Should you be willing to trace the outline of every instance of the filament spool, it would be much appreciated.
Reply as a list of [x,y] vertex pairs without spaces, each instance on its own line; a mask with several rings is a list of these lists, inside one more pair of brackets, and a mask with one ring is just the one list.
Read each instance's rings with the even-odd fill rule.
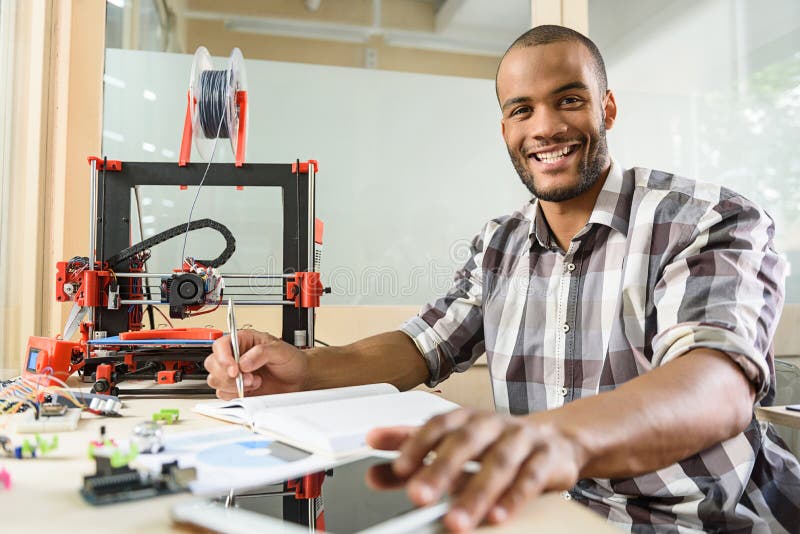
[[225,70],[215,70],[211,56],[205,47],[200,46],[195,53],[190,76],[189,97],[191,116],[192,135],[196,149],[203,160],[207,161],[211,159],[216,139],[228,139],[234,156],[237,160],[237,166],[243,158],[243,154],[239,155],[239,145],[244,146],[246,137],[247,115],[246,96],[247,84],[242,53],[238,48],[234,48],[230,56]]

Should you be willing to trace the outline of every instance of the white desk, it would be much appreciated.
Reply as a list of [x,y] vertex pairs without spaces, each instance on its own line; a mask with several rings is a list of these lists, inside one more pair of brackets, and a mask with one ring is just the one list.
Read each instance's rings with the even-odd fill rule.
[[[88,532],[139,533],[184,532],[194,530],[185,526],[172,524],[169,511],[174,504],[193,498],[189,493],[99,507],[89,506],[79,494],[84,475],[95,473],[95,462],[87,457],[88,443],[98,438],[100,426],[105,424],[108,437],[127,438],[133,426],[163,408],[179,408],[180,422],[165,427],[166,435],[225,424],[190,412],[198,398],[125,398],[124,418],[101,418],[85,413],[77,431],[59,433],[59,449],[41,458],[23,460],[0,458],[0,466],[11,472],[12,486],[10,490],[0,489],[0,514],[5,532]],[[589,532],[598,533],[618,531],[580,505],[565,501],[559,494],[548,494],[533,502],[520,517],[506,525],[480,529],[487,532]]]

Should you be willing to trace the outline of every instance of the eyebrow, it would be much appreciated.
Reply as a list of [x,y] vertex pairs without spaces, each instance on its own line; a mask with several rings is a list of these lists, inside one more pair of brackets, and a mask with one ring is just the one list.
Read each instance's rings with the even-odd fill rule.
[[[589,87],[584,83],[580,81],[574,81],[561,86],[552,91],[551,94],[556,94],[571,90],[583,90],[588,91]],[[521,103],[531,101],[530,97],[521,96],[508,99],[502,105],[503,110],[510,106]]]
[[530,102],[532,100],[528,97],[515,97],[507,100],[503,103],[502,108],[503,109],[505,109],[510,106],[520,103],[526,102]]
[[581,81],[576,81],[564,85],[552,91],[551,94],[555,94],[571,90],[589,90],[589,87]]

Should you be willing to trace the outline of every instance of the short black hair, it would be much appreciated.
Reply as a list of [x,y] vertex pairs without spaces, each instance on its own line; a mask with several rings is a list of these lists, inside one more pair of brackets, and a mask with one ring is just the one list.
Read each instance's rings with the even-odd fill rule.
[[589,50],[594,62],[593,69],[597,77],[598,83],[602,95],[606,93],[608,85],[606,70],[603,58],[599,50],[593,41],[579,32],[566,27],[555,25],[541,25],[533,28],[520,35],[509,47],[504,54],[500,63],[511,50],[521,47],[529,47],[565,41],[576,41],[581,43]]

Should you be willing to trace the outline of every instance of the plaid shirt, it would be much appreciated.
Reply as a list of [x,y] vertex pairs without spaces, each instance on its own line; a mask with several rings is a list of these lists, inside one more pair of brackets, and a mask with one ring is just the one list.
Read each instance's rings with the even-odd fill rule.
[[[765,212],[743,197],[725,188],[638,167],[625,171],[614,161],[588,222],[564,251],[557,247],[535,198],[515,214],[490,221],[472,243],[471,257],[457,273],[451,290],[402,326],[425,357],[430,372],[429,387],[469,367],[486,352],[496,408],[501,413],[522,414],[560,407],[566,402],[608,391],[696,348],[705,347],[725,352],[739,365],[755,387],[758,404],[771,405],[775,387],[772,340],[782,305],[785,264],[772,248],[773,222]],[[565,497],[575,498],[622,528],[640,531],[711,531],[800,532],[800,466],[770,426],[753,419],[743,433],[658,471],[627,479],[583,479]]]

